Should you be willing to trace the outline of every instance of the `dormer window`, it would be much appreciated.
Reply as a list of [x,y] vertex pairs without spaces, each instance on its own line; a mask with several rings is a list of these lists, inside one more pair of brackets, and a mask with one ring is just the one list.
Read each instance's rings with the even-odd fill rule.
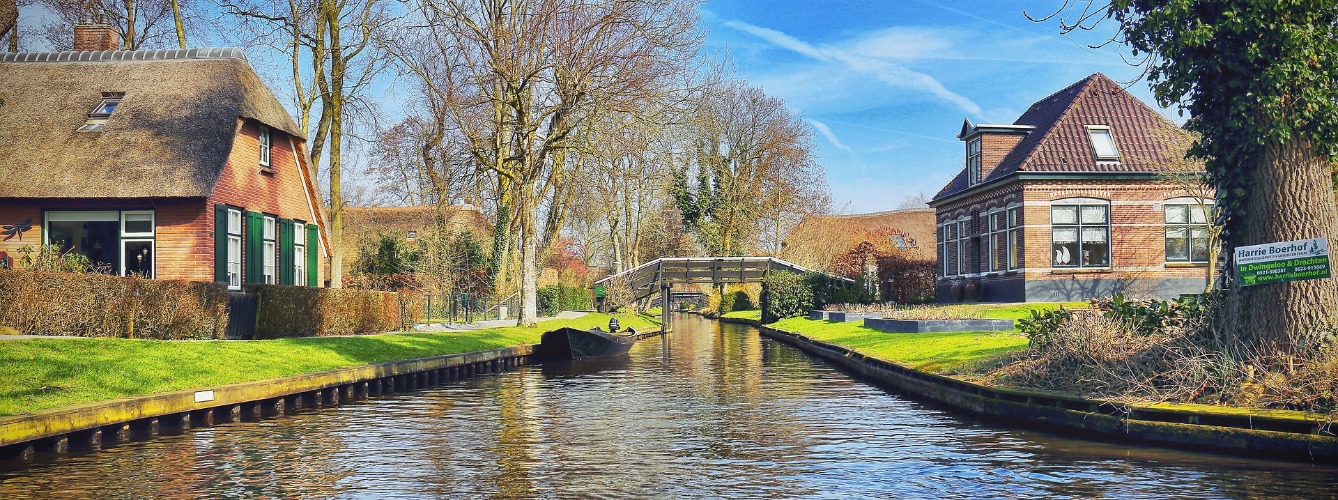
[[272,148],[270,128],[261,124],[258,137],[259,139],[259,164],[266,169],[272,168],[271,163],[271,150]]
[[969,185],[973,185],[977,184],[981,181],[982,167],[982,142],[981,137],[976,137],[971,139],[967,143],[967,152],[966,157]]
[[103,92],[102,99],[95,108],[88,113],[88,119],[85,124],[78,129],[78,131],[102,131],[107,120],[119,105],[124,94],[120,92]]
[[1119,161],[1119,155],[1110,130],[1108,126],[1088,126],[1087,129],[1092,144],[1096,159],[1099,161]]

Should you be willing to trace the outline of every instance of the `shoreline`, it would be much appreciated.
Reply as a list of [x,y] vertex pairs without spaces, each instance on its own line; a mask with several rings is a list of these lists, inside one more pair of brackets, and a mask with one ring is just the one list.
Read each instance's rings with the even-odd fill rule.
[[1062,394],[982,385],[907,367],[897,363],[865,355],[842,345],[812,339],[799,332],[791,332],[768,327],[753,319],[716,317],[719,321],[756,327],[762,335],[789,344],[813,356],[908,395],[978,417],[1040,430],[1059,431],[1089,439],[1103,439],[1195,450],[1220,452],[1307,462],[1338,462],[1338,436],[1325,433],[1329,425],[1326,416],[1296,411],[1222,407],[1190,408],[1129,405]]

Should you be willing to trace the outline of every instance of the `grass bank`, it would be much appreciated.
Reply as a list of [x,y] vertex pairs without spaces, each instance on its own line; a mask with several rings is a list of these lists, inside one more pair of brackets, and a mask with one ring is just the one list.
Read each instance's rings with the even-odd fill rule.
[[[813,339],[847,347],[866,355],[898,363],[914,369],[928,372],[954,375],[969,379],[994,369],[1009,353],[1027,348],[1028,339],[1016,330],[1009,332],[948,332],[926,333],[893,333],[864,327],[861,322],[835,322],[802,318],[789,318],[770,325],[781,330],[803,334]],[[1069,303],[983,304],[969,306],[980,310],[985,318],[1015,320],[1029,317],[1031,310],[1048,310],[1060,307],[1073,308],[1088,307],[1086,302]],[[739,311],[725,316],[758,319],[760,313],[753,311]],[[731,316],[750,312],[753,316]]]
[[[610,315],[593,313],[580,318],[542,322],[535,328],[506,327],[462,332],[402,333],[367,336],[302,338],[254,341],[165,341],[99,338],[2,340],[0,346],[0,417],[30,413],[73,405],[126,397],[274,378],[377,363],[491,349],[538,342],[542,332],[565,326],[583,329],[607,325]],[[617,315],[621,324],[643,330],[657,324],[650,316]]]

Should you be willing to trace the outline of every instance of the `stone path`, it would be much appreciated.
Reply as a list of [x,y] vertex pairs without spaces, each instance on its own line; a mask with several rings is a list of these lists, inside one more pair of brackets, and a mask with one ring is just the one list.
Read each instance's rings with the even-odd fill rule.
[[[512,326],[516,325],[516,319],[503,319],[501,320],[493,320],[481,321],[468,324],[422,324],[415,326],[414,331],[427,332],[464,331],[501,327]],[[572,319],[582,317],[590,313],[581,311],[563,311],[552,317],[540,317],[536,319],[539,321],[545,321],[555,319]]]

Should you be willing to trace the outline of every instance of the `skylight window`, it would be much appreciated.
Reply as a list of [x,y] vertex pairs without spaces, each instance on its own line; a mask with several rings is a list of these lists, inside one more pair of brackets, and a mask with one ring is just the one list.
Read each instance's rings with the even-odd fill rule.
[[103,92],[102,99],[94,109],[88,113],[88,119],[86,123],[77,130],[79,131],[102,131],[107,120],[119,105],[124,94],[120,92]]
[[1110,129],[1103,126],[1088,126],[1089,137],[1093,146],[1095,155],[1097,160],[1118,160],[1119,156]]

